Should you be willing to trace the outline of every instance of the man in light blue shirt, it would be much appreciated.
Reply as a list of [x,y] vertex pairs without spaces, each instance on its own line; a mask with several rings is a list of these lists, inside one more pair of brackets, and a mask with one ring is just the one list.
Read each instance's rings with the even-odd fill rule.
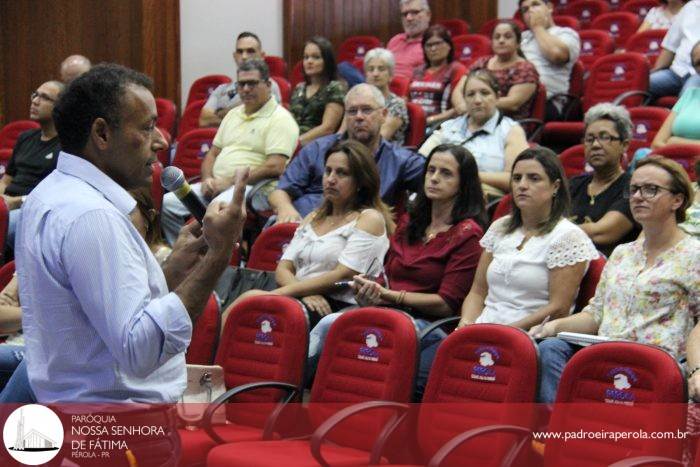
[[100,65],[73,81],[54,108],[54,119],[62,146],[56,170],[40,183],[27,199],[16,239],[16,261],[26,347],[27,368],[30,384],[39,402],[122,402],[169,403],[177,401],[186,386],[184,353],[191,339],[192,323],[201,312],[217,280],[229,261],[234,241],[239,238],[246,213],[242,205],[246,174],[239,174],[232,204],[209,206],[201,230],[196,223],[183,228],[171,257],[162,270],[128,217],[137,204],[126,190],[150,186],[155,155],[152,149],[157,114],[149,77],[123,67],[109,64]]

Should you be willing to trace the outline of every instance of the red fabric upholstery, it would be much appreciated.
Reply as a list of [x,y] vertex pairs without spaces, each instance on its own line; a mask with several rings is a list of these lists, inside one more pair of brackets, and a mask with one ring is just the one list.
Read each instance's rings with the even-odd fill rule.
[[611,36],[605,31],[591,29],[587,30],[579,31],[579,35],[581,43],[581,51],[579,57],[579,61],[581,61],[586,69],[589,69],[598,58],[613,53],[614,49],[614,42]]
[[561,15],[566,8],[571,2],[572,4],[572,0],[552,0],[551,2],[553,5],[555,14]]
[[590,261],[588,269],[582,280],[577,298],[574,312],[581,311],[595,294],[596,288],[601,276],[604,267],[606,263],[606,258],[602,255],[597,259]]
[[620,10],[637,14],[639,18],[643,21],[650,9],[660,5],[659,0],[627,0],[621,5]]
[[653,102],[653,105],[656,106],[664,107],[670,109],[674,107],[678,100],[678,96],[664,96],[657,99]]
[[564,169],[567,178],[571,178],[575,176],[583,174],[585,171],[585,161],[584,148],[582,144],[578,144],[565,150],[559,155],[560,161]]
[[175,123],[177,115],[177,109],[175,103],[167,98],[155,98],[158,118],[157,116],[156,126],[165,129],[168,133],[172,133],[175,129]]
[[661,44],[666,33],[666,30],[648,30],[643,32],[634,34],[629,37],[626,43],[625,48],[627,52],[634,52],[642,54],[646,56],[651,66],[653,66],[662,50]]
[[40,127],[38,123],[31,120],[18,120],[8,123],[0,129],[0,149],[13,149],[16,141],[21,133],[32,129],[36,129]]
[[11,261],[0,267],[0,292],[8,285],[12,278],[15,271],[15,265],[14,261]]
[[199,128],[199,119],[202,108],[207,101],[203,99],[201,100],[197,100],[188,104],[180,119],[178,127],[178,140],[189,131]]
[[370,50],[381,46],[381,42],[376,36],[362,35],[352,36],[345,39],[340,45],[338,49],[337,59],[338,63],[345,61],[352,62],[359,58],[363,58],[366,53]]
[[470,29],[469,24],[465,21],[461,19],[453,18],[455,19],[445,19],[439,20],[435,23],[445,27],[450,33],[453,38],[457,36],[465,34],[469,34]]
[[511,193],[507,193],[500,199],[497,205],[492,218],[492,222],[498,219],[507,215],[511,213],[512,207],[512,200],[513,198]]
[[616,48],[623,47],[630,36],[636,32],[641,22],[639,16],[633,13],[627,12],[617,11],[599,15],[591,24],[591,29],[603,30],[609,33],[614,42]]
[[409,124],[404,145],[411,147],[419,147],[425,138],[426,118],[424,110],[419,104],[407,102],[406,104],[409,118]]
[[391,81],[389,86],[390,91],[400,97],[406,98],[408,95],[408,93],[410,82],[408,78],[398,76],[394,76]]
[[465,34],[453,37],[454,51],[454,58],[463,64],[468,67],[472,62],[481,57],[492,53],[490,40],[489,37],[479,34]]
[[[606,427],[615,431],[645,431],[650,432],[673,431],[684,427],[687,397],[684,377],[676,361],[666,352],[656,347],[632,342],[610,342],[589,346],[577,352],[565,367],[560,381],[556,402],[561,403],[575,402],[580,404],[555,405],[548,429],[553,432],[563,432],[584,429]],[[623,458],[645,455],[657,455],[679,459],[682,451],[682,438],[658,440],[648,439],[641,442],[637,439],[596,439],[593,450],[591,441],[578,439],[565,442],[547,442],[545,450],[545,465],[608,465]],[[624,375],[632,387],[624,389],[617,388],[612,381],[617,375]],[[652,406],[653,403],[674,404],[677,408],[668,405]]]
[[634,107],[629,109],[630,114],[633,125],[632,137],[628,153],[633,154],[638,149],[642,147],[650,147],[652,142],[658,131],[670,113],[668,109],[657,107]]
[[284,223],[274,225],[262,231],[253,244],[248,262],[245,266],[251,269],[270,271],[275,270],[284,250],[291,240],[298,226],[298,223]]
[[281,77],[286,79],[288,74],[287,68],[287,64],[284,58],[278,56],[266,55],[264,59],[268,66],[270,74],[270,76],[276,77]]
[[672,159],[682,165],[685,169],[692,181],[697,181],[698,174],[695,171],[695,163],[700,157],[700,144],[670,144],[654,150],[651,155],[660,155]]
[[172,138],[169,132],[161,127],[156,127],[161,134],[165,140],[167,144],[166,148],[157,152],[156,156],[158,160],[162,165],[164,167],[168,166],[170,161],[170,153]]
[[583,64],[579,59],[573,66],[570,76],[569,94],[579,97],[583,95],[585,82],[584,79],[585,72],[585,68]]
[[478,32],[479,34],[490,38],[495,27],[500,21],[506,20],[513,21],[519,26],[522,31],[528,28],[525,25],[522,20],[515,18],[495,18],[484,22]]
[[287,79],[280,76],[274,76],[274,75],[270,78],[275,81],[279,87],[283,105],[284,103],[289,104],[291,96],[291,85]]
[[296,62],[290,74],[290,82],[293,89],[298,84],[304,81],[303,68],[303,64],[302,60],[298,60],[300,61]]
[[600,15],[609,11],[610,11],[610,5],[606,2],[602,0],[577,0],[570,3],[563,11],[564,14],[576,17],[579,21],[583,29],[588,28],[593,20]]
[[558,26],[564,27],[568,27],[575,30],[580,32],[580,22],[576,17],[568,15],[553,15],[553,22]]
[[191,342],[186,353],[186,362],[190,364],[209,365],[213,362],[220,330],[221,310],[216,296],[212,294],[209,299],[203,311],[194,324]]
[[201,128],[192,130],[181,135],[177,145],[177,148],[171,164],[183,170],[186,178],[190,178],[199,176],[202,159],[210,149],[217,130],[216,128]]
[[[418,349],[414,323],[406,314],[385,308],[368,307],[342,314],[331,327],[327,336],[311,392],[309,414],[314,429],[337,411],[327,403],[353,403],[374,400],[409,402],[412,396]],[[223,466],[276,466],[280,465],[313,466],[318,465],[310,453],[309,443],[305,441],[273,441],[241,443],[216,447],[210,453],[207,460],[208,467]],[[376,417],[368,418],[361,415],[348,420],[331,431],[327,438],[332,444],[324,444],[323,453],[332,465],[354,465],[366,463],[369,457],[369,450],[386,418]],[[370,348],[365,345],[370,334],[376,337],[377,347]]]
[[186,103],[186,107],[195,101],[200,100],[206,100],[209,96],[219,85],[229,83],[232,81],[230,77],[223,75],[206,75],[194,81],[189,90],[188,97]]

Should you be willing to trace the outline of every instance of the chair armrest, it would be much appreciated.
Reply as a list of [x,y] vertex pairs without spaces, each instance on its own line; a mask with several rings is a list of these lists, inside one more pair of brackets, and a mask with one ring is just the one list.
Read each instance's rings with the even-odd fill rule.
[[441,328],[444,326],[451,325],[454,330],[461,317],[457,316],[452,317],[444,318],[440,320],[434,322],[430,325],[421,331],[418,337],[421,344],[421,350],[423,350],[422,345],[425,338],[430,334],[436,330]]
[[539,141],[544,126],[544,122],[542,120],[533,118],[526,118],[524,119],[516,120],[527,133],[526,126],[533,126],[535,130],[533,130],[528,138],[528,142]]
[[557,93],[548,98],[547,101],[548,102],[555,100],[559,100],[563,101],[562,112],[565,121],[570,121],[574,119],[572,116],[573,111],[582,107],[582,102],[581,98],[582,97],[567,93]]
[[283,397],[277,407],[268,418],[263,433],[263,439],[267,439],[266,436],[271,437],[272,432],[276,419],[284,406],[296,397],[299,391],[298,387],[289,383],[270,381],[244,384],[233,388],[227,391],[212,402],[207,408],[202,419],[202,427],[211,438],[218,444],[223,444],[226,442],[214,431],[212,423],[212,417],[215,411],[225,402],[235,396],[242,393],[263,388],[275,388],[285,390],[288,394]]
[[613,100],[613,104],[618,105],[622,105],[622,102],[630,97],[640,95],[645,97],[641,105],[647,105],[650,101],[652,99],[652,95],[648,92],[639,90],[630,90],[632,91],[627,91],[619,95]]
[[612,463],[609,467],[633,467],[651,464],[657,465],[659,464],[671,466],[683,466],[682,462],[674,459],[658,456],[639,456],[625,459]]
[[515,458],[526,442],[529,438],[531,430],[523,427],[512,425],[505,425],[501,424],[475,428],[459,434],[454,437],[444,444],[433,456],[428,463],[426,467],[439,467],[452,452],[463,443],[485,434],[495,433],[499,432],[506,433],[512,433],[522,435],[522,439],[516,443],[503,459],[502,466],[509,466],[514,462]]
[[323,457],[321,453],[322,442],[330,431],[346,419],[357,414],[368,410],[379,409],[394,409],[395,413],[386,423],[372,449],[370,454],[369,465],[378,464],[381,457],[381,452],[386,441],[398,424],[402,421],[411,405],[401,403],[386,401],[368,401],[355,404],[340,411],[329,418],[316,429],[311,438],[311,453],[319,464],[324,467],[330,467],[330,465]]
[[245,199],[247,211],[256,215],[260,215],[264,213],[263,211],[258,211],[253,205],[252,201],[265,186],[269,183],[278,179],[272,178],[267,178],[259,181],[252,186],[250,190]]

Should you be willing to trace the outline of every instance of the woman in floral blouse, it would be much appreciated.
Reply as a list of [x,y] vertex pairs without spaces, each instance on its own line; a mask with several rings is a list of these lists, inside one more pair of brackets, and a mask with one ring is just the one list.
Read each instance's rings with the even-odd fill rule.
[[[643,230],[643,235],[634,242],[621,245],[614,250],[605,267],[594,297],[586,308],[578,314],[549,322],[543,326],[535,326],[530,332],[536,338],[555,336],[562,331],[592,334],[656,345],[665,349],[677,358],[685,355],[687,339],[700,308],[700,240],[684,232],[678,225],[685,220],[686,210],[693,199],[692,186],[684,169],[674,161],[658,156],[652,156],[639,163],[631,178],[629,196],[632,214]],[[550,338],[539,344],[542,364],[542,381],[540,387],[540,402],[551,402],[555,399],[558,382],[566,363],[578,348],[558,338]]]

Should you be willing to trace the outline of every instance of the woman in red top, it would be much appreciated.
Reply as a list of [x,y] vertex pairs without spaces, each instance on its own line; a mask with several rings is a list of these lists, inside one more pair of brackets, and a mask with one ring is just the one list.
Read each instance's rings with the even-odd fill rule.
[[451,95],[457,84],[466,71],[464,65],[454,60],[454,46],[449,32],[442,25],[434,25],[427,29],[423,35],[422,42],[425,65],[415,70],[410,84],[408,101],[421,105],[425,112],[428,126],[434,127],[441,122],[457,115],[452,106]]

